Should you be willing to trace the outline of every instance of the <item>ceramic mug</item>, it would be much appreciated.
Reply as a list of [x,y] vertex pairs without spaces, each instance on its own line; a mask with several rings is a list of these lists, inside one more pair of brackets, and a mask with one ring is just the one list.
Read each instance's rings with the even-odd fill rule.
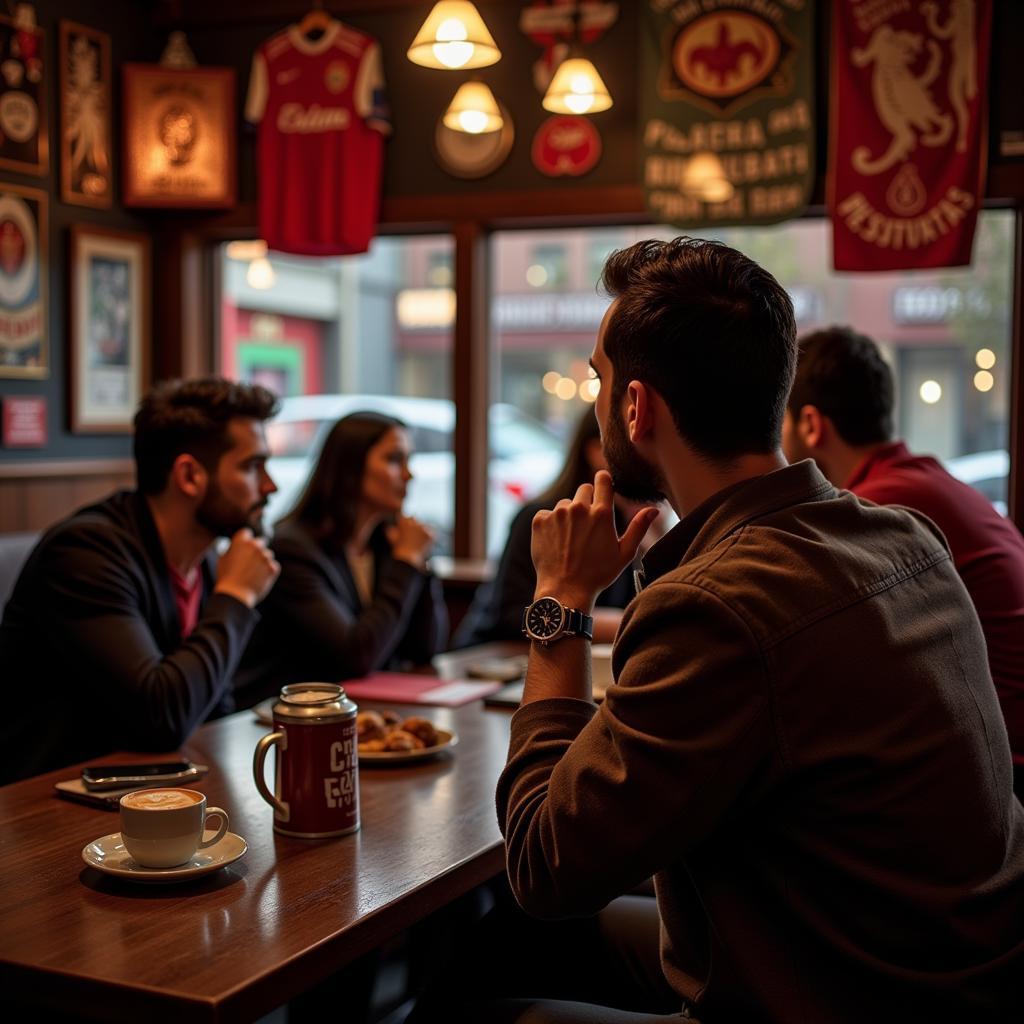
[[[142,789],[125,795],[120,799],[121,832],[123,843],[131,857],[140,865],[151,868],[169,868],[186,864],[198,850],[208,848],[219,842],[228,831],[229,819],[225,811],[217,807],[207,808],[205,794],[192,790],[179,788]],[[212,840],[203,840],[206,821],[211,814],[220,817],[220,826]]]

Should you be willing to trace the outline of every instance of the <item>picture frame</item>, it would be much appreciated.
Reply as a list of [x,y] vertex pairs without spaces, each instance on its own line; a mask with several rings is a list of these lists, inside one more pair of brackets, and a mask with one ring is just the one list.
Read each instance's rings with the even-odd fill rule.
[[49,376],[49,357],[47,324],[48,238],[48,196],[43,190],[0,182],[0,378],[45,378]]
[[0,16],[0,167],[26,174],[42,176],[48,172],[49,160],[46,95],[45,32],[35,25]]
[[96,208],[110,208],[113,195],[113,174],[111,40],[108,34],[72,21],[61,20],[59,24],[59,53],[60,127],[59,142],[61,175],[60,184],[62,202]]
[[150,239],[144,234],[80,224],[70,227],[69,318],[69,423],[72,433],[130,433],[137,405],[147,385],[149,372],[151,288],[150,269]]
[[124,205],[134,207],[206,209],[228,209],[236,203],[236,148],[235,71],[229,68],[195,67],[182,69],[128,62],[123,68],[123,151],[122,173]]

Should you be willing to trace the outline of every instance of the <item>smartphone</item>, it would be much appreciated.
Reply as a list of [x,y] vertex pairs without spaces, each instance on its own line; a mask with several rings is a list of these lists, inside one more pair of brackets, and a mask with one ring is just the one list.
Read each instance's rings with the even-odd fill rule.
[[82,782],[87,790],[96,791],[137,786],[149,786],[165,783],[172,785],[194,780],[200,777],[206,770],[204,766],[197,766],[188,760],[166,762],[86,766],[81,773]]

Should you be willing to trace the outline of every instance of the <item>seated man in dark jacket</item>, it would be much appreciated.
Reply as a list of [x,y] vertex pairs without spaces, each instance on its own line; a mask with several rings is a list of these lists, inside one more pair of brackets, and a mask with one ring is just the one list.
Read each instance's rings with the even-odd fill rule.
[[[522,909],[552,925],[515,920],[488,933],[506,943],[498,952],[477,938],[457,963],[458,977],[419,1007],[419,1021],[636,1022],[693,1015],[704,1024],[859,1024],[866,1021],[1024,1021],[1024,810],[1013,795],[1010,751],[977,617],[939,530],[918,512],[871,504],[834,488],[809,460],[788,466],[780,450],[781,423],[797,359],[791,299],[768,272],[721,243],[680,239],[639,243],[608,258],[603,279],[612,299],[591,358],[601,383],[596,405],[609,470],[533,521],[532,548],[538,583],[526,620],[533,641],[522,706],[512,719],[509,757],[496,794],[511,887]],[[591,702],[588,620],[597,594],[632,560],[651,513],[643,510],[619,534],[612,515],[615,492],[640,501],[665,496],[682,520],[646,554],[639,592],[625,612],[613,653],[614,682],[600,707]],[[609,926],[622,896],[653,874],[657,900],[633,901],[630,950],[621,950],[627,930]],[[660,973],[649,966],[660,946]],[[635,924],[647,909],[647,933]]]
[[[178,746],[212,713],[231,709],[231,677],[258,615],[253,609],[271,587],[279,568],[260,537],[263,506],[275,487],[265,468],[268,452],[262,423],[275,412],[276,398],[264,388],[208,378],[162,386],[144,398],[135,417],[134,452],[139,490],[120,492],[61,521],[46,532],[24,566],[0,623],[0,654],[7,705],[0,727],[0,782],[5,783],[122,748],[165,752]],[[214,569],[209,553],[215,539],[230,536],[231,544]]]

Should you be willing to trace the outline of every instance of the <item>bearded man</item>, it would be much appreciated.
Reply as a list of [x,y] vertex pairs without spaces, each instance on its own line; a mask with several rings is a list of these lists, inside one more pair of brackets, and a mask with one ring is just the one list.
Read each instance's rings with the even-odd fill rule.
[[[233,709],[231,677],[258,617],[254,607],[270,589],[280,570],[262,538],[262,509],[276,488],[265,467],[269,453],[262,424],[276,412],[276,397],[260,386],[209,378],[162,385],[143,398],[134,421],[134,448],[138,490],[119,492],[50,527],[28,558],[6,606],[0,629],[0,657],[8,706],[0,730],[0,782],[4,783],[120,749],[167,751],[178,747],[204,719]],[[232,538],[226,551],[214,565],[211,547],[220,536]]]
[[[977,617],[941,534],[930,520],[906,509],[879,507],[833,487],[810,459],[788,466],[779,444],[797,353],[793,305],[778,281],[751,260],[721,243],[682,238],[638,243],[609,257],[602,278],[612,298],[591,359],[601,385],[596,408],[609,470],[533,520],[531,549],[538,583],[523,626],[532,643],[522,705],[512,719],[509,758],[496,792],[510,887],[522,911],[499,910],[456,961],[457,974],[422,1001],[413,1020],[629,1024],[672,1021],[844,1024],[880,1020],[1003,1022],[1024,1017],[1024,811],[1012,794],[1010,751]],[[638,594],[625,611],[613,651],[614,682],[600,707],[591,700],[589,622],[595,597],[632,559],[654,511],[642,509],[619,536],[612,516],[615,492],[643,502],[666,498],[681,519],[644,557]],[[629,894],[653,875],[656,900]]]

